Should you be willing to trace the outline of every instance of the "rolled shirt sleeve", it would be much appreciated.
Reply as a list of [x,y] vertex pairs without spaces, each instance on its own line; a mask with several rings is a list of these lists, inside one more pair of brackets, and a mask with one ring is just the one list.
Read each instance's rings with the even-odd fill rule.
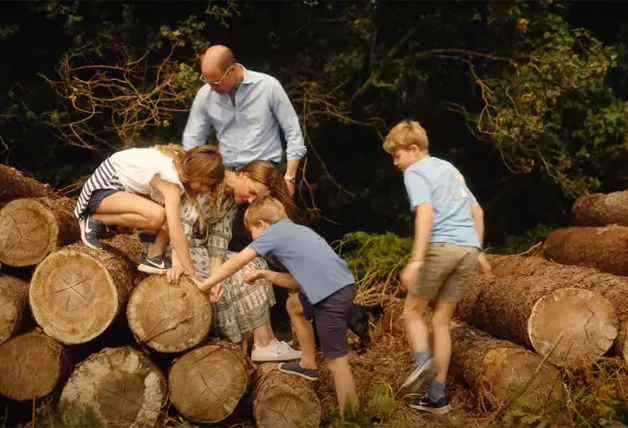
[[304,141],[298,117],[294,108],[288,96],[279,81],[275,80],[272,88],[271,109],[274,115],[283,131],[287,143],[286,156],[286,160],[300,160],[306,155],[307,151]]
[[208,134],[211,128],[210,118],[206,107],[208,91],[210,90],[209,85],[204,85],[197,93],[193,102],[184,131],[182,143],[184,149],[188,150],[194,147],[200,146],[206,143]]

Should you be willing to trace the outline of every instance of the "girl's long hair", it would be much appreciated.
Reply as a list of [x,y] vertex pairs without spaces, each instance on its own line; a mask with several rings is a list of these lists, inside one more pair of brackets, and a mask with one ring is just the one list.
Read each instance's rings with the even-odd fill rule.
[[222,157],[216,148],[212,146],[206,145],[195,147],[187,151],[180,145],[176,144],[163,144],[150,147],[159,151],[165,155],[173,159],[173,165],[184,188],[186,198],[194,204],[199,214],[199,227],[202,234],[205,234],[207,225],[202,213],[200,205],[196,197],[191,194],[188,185],[190,181],[200,178],[209,178],[216,181],[211,187],[208,192],[208,200],[211,208],[215,208],[218,202],[219,192],[217,191],[224,179],[225,170]]

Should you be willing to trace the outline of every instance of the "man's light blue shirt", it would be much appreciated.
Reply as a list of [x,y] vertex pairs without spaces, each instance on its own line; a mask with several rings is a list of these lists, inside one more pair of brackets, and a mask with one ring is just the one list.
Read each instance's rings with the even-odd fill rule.
[[278,163],[282,161],[282,146],[280,136],[280,127],[283,131],[287,143],[286,160],[299,160],[305,156],[306,150],[297,114],[285,91],[277,79],[267,74],[248,70],[240,64],[236,64],[243,69],[243,80],[235,95],[235,106],[228,93],[221,95],[211,90],[210,84],[206,84],[198,91],[193,103],[183,135],[183,146],[186,150],[205,144],[211,127],[215,129],[219,145],[219,150],[226,166],[233,168],[240,168],[252,161],[260,159]]
[[481,249],[478,234],[471,211],[471,204],[477,200],[468,188],[462,175],[450,162],[434,157],[429,157],[418,161],[408,167],[404,173],[404,182],[410,201],[410,209],[414,212],[418,206],[424,203],[430,203],[434,211],[433,225],[429,242],[450,243],[465,246],[472,246]]

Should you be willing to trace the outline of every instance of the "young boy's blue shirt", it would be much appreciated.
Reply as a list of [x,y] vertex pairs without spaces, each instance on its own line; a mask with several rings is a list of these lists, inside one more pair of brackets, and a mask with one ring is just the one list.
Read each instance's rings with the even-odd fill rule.
[[478,233],[471,212],[471,205],[476,199],[467,187],[463,176],[451,163],[435,157],[427,157],[412,164],[404,171],[404,182],[410,202],[411,212],[415,211],[416,207],[424,203],[430,203],[434,211],[433,225],[429,242],[450,243],[465,246],[473,246],[481,249]]
[[278,222],[269,226],[247,247],[263,257],[269,254],[274,255],[281,264],[294,276],[302,291],[314,305],[347,285],[354,284],[355,280],[345,261],[340,258],[323,238],[307,227],[295,224],[290,219],[283,219]]

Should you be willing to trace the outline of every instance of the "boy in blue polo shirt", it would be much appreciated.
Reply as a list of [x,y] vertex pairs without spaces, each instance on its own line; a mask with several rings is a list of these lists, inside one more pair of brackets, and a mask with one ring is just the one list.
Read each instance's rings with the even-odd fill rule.
[[244,280],[249,284],[260,278],[265,278],[278,286],[301,290],[288,298],[287,308],[301,347],[302,355],[300,362],[279,363],[279,371],[299,376],[312,381],[318,380],[318,372],[315,354],[315,342],[312,325],[308,320],[314,319],[323,353],[333,377],[341,416],[346,404],[353,408],[357,403],[355,392],[355,384],[348,360],[347,327],[347,317],[355,292],[355,281],[345,262],[337,255],[324,239],[307,227],[293,223],[288,217],[282,204],[274,198],[265,196],[250,204],[244,215],[245,227],[251,232],[253,243],[226,262],[206,280],[197,284],[201,291],[208,293],[212,287],[231,276],[255,258],[271,254],[291,273],[284,273],[262,270],[250,273]]
[[[414,370],[402,386],[400,392],[412,408],[442,415],[451,409],[444,389],[451,353],[451,341],[449,327],[456,305],[463,297],[466,283],[478,264],[482,273],[490,273],[490,267],[482,251],[484,228],[482,209],[466,185],[462,175],[451,163],[429,155],[427,133],[417,121],[403,121],[391,129],[384,142],[384,150],[392,155],[395,165],[404,172],[404,182],[410,201],[411,211],[415,212],[415,232],[412,252],[410,260],[401,273],[401,281],[408,291],[403,312],[405,325],[414,356]],[[431,299],[436,301],[432,323],[434,339],[434,354],[433,359],[428,343],[428,330],[423,316]],[[416,394],[422,384],[434,377],[427,393],[422,396]]]

